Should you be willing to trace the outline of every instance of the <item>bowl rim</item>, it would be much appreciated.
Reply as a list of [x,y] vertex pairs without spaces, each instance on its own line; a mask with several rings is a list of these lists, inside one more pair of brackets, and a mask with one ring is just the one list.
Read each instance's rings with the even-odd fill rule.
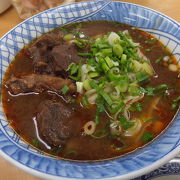
[[[180,150],[180,146],[178,146],[178,147],[159,160],[144,168],[140,169],[136,171],[131,172],[131,173],[118,176],[109,178],[104,178],[102,179],[113,180],[128,180],[137,177],[139,177],[154,170],[163,165],[167,162],[169,161],[177,155],[179,154]],[[37,177],[49,180],[61,180],[68,179],[77,180],[77,178],[73,178],[61,177],[48,174],[40,172],[24,165],[19,162],[18,162],[6,154],[2,151],[0,149],[0,156],[6,160],[11,164],[17,167],[27,173]],[[78,178],[79,180],[82,178]],[[97,179],[99,179],[98,177]]]
[[[96,2],[96,0],[91,1],[89,0],[87,1],[82,1],[70,3],[68,4],[62,5],[55,7],[51,8],[36,14],[28,18],[17,24],[17,25],[12,28],[2,36],[0,37],[0,41],[1,40],[8,34],[13,30],[15,29],[22,24],[27,21],[30,20],[30,19],[40,15],[41,14],[42,14],[49,11],[54,10],[58,8],[67,6],[80,3],[83,3]],[[104,0],[98,0],[98,2],[102,2],[113,3],[128,4],[135,6],[142,7],[142,8],[147,9],[156,13],[159,14],[167,19],[168,19],[174,23],[178,26],[180,26],[180,24],[174,19],[163,13],[161,13],[161,12],[145,6],[134,3],[126,2],[119,1],[115,0],[116,1],[112,0],[114,1],[106,0],[108,1]]]
[[[147,165],[147,167],[136,170],[127,174],[125,174],[113,177],[108,177],[102,179],[115,180],[120,180],[120,179],[124,180],[133,178],[141,176],[147,173],[156,169],[162,165],[169,161],[173,158],[180,153],[180,145],[177,146],[177,147],[170,152],[165,155],[160,159],[159,160],[154,162],[149,165]],[[6,160],[13,165],[21,169],[27,173],[40,178],[51,180],[55,180],[72,179],[82,179],[80,178],[76,178],[62,177],[49,174],[45,173],[39,171],[29,167],[17,161],[10,156],[9,156],[0,149],[0,156]],[[58,6],[39,13],[32,16],[23,21],[12,28],[0,38],[0,40],[1,40],[8,35],[11,31],[15,30],[18,26],[22,25],[24,22],[29,21],[29,20],[39,16],[39,15],[44,13],[50,11],[60,8],[61,8],[75,4],[88,3],[92,2],[96,2],[98,1],[79,1],[81,2],[76,2],[68,4]],[[178,26],[179,26],[179,23],[177,21],[170,17],[165,14],[151,8],[141,5],[133,3],[117,1],[113,1],[107,0],[109,1],[104,0],[100,0],[99,2],[104,3],[102,2],[110,3],[114,3],[127,4],[143,8],[151,11],[157,13],[155,14],[159,14],[164,18],[170,20],[170,21]],[[102,178],[98,178],[96,179],[100,179]]]

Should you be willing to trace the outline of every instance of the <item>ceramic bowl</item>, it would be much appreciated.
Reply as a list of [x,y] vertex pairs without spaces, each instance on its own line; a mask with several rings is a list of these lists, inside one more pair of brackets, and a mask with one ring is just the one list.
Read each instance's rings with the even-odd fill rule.
[[[81,163],[59,160],[48,156],[36,150],[24,143],[22,139],[11,129],[1,107],[0,112],[0,154],[6,159],[16,166],[32,174],[48,180],[52,179],[55,180],[70,178],[75,179],[124,179],[130,179],[144,174],[157,168],[177,155],[180,151],[180,116],[179,114],[169,128],[153,142],[143,148],[123,157],[108,161],[93,163]],[[179,43],[180,35],[180,28],[178,23],[170,18],[154,10],[138,5],[120,2],[106,1],[91,1],[89,2],[81,2],[62,6],[51,9],[34,16],[30,18],[18,25],[1,38],[0,43],[0,79],[2,80],[5,72],[11,61],[20,50],[31,41],[42,34],[62,25],[80,21],[103,20],[122,22],[142,29],[154,35],[168,47],[180,62],[180,47]]]

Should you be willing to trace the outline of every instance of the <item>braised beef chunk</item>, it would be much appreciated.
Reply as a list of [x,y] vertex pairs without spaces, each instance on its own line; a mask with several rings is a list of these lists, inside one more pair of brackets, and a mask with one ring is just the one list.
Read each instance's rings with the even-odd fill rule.
[[[50,54],[51,54],[51,55],[54,59],[54,63],[56,63],[56,66],[55,71],[59,71],[63,69],[66,70],[67,70],[68,66],[71,62],[77,62],[77,63],[81,61],[82,60],[77,54],[78,51],[77,50],[76,46],[72,43],[64,43],[64,44],[53,47],[53,48]],[[68,52],[69,53],[64,53],[64,52]]]
[[41,92],[44,90],[50,90],[59,93],[61,92],[61,88],[63,88],[66,84],[69,88],[69,91],[67,92],[74,93],[75,91],[75,86],[71,80],[67,79],[61,79],[63,78],[47,75],[41,75],[35,74],[32,74],[23,76],[19,77],[16,77],[12,76],[6,83],[8,87],[9,87],[12,94],[26,93],[31,92]]
[[44,74],[51,74],[61,76],[63,70],[67,70],[68,65],[72,62],[78,62],[82,60],[77,54],[78,51],[76,46],[72,43],[64,41],[62,37],[63,37],[63,33],[60,31],[56,32],[52,33],[46,34],[36,40],[28,49],[28,54],[33,60],[34,67],[34,71],[35,73]]
[[38,129],[40,137],[47,143],[50,145],[58,146],[64,144],[70,137],[75,136],[80,132],[81,128],[80,129],[80,124],[77,119],[75,119],[69,118],[73,115],[74,111],[73,107],[66,105],[63,103],[59,102],[55,102],[48,100],[46,100],[40,104],[38,108],[37,121]]

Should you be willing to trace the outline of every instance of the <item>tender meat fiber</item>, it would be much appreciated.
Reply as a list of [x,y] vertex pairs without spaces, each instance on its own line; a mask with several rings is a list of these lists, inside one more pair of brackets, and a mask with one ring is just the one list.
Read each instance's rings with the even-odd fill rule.
[[50,33],[43,35],[39,38],[33,43],[32,44],[28,49],[28,51],[27,49],[29,55],[33,58],[34,62],[35,63],[39,61],[40,61],[41,57],[45,56],[45,55],[48,51],[52,50],[52,47],[59,44],[62,44],[62,38],[60,38],[64,35],[60,32],[58,33]]
[[33,60],[34,67],[34,71],[35,73],[44,74],[49,74],[58,75],[62,77],[64,77],[64,70],[67,70],[68,65],[72,62],[79,62],[82,58],[81,59],[78,55],[77,57],[77,51],[78,53],[76,46],[72,43],[68,43],[62,39],[63,35],[63,33],[59,31],[58,32],[54,32],[52,33],[46,34],[36,40],[27,50],[29,55]]
[[[54,59],[54,63],[56,64],[55,72],[62,70],[62,69],[67,70],[68,66],[71,62],[77,62],[77,63],[81,61],[82,60],[77,54],[78,52],[76,46],[72,43],[64,43],[64,44],[53,47],[53,48],[50,54],[53,58]],[[67,52],[69,53],[64,53]]]
[[48,100],[46,100],[41,103],[38,108],[38,113],[36,118],[40,137],[47,143],[50,145],[58,146],[64,144],[70,137],[75,136],[81,131],[80,121],[76,118],[77,119],[69,118],[73,115],[74,111],[73,107],[66,105],[63,103],[59,102],[55,102]]
[[69,88],[69,91],[67,92],[74,93],[75,91],[75,86],[71,80],[67,79],[63,79],[59,77],[49,76],[51,75],[45,75],[32,74],[28,75],[22,76],[18,78],[13,76],[8,80],[6,84],[10,89],[12,94],[26,93],[31,92],[41,92],[44,90],[50,90],[59,93],[61,88],[63,88],[66,84]]

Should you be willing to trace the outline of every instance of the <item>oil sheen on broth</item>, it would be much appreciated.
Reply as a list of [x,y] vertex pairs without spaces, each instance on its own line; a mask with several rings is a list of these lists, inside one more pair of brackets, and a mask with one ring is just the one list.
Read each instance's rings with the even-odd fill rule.
[[124,24],[101,21],[96,22],[87,22],[68,25],[54,30],[39,37],[18,53],[6,72],[3,83],[2,95],[4,111],[13,129],[27,142],[36,148],[49,154],[62,158],[76,160],[102,160],[119,156],[133,151],[144,146],[147,143],[151,141],[165,129],[169,125],[178,109],[180,97],[178,96],[179,91],[178,64],[171,53],[156,39],[147,33],[133,27]]

